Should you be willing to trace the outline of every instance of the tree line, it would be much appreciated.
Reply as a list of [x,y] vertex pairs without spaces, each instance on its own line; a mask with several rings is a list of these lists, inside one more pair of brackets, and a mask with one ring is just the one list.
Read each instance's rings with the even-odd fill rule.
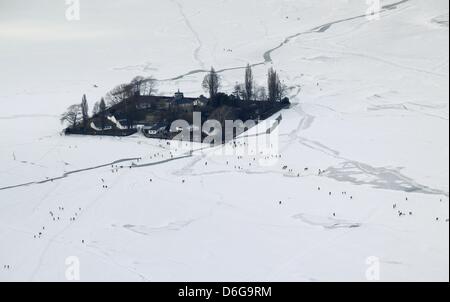
[[[133,78],[130,83],[124,83],[116,86],[112,89],[99,101],[94,104],[92,112],[92,117],[100,116],[101,123],[100,127],[104,130],[106,122],[106,110],[136,95],[153,95],[156,91],[156,80],[152,77],[136,76],[138,77]],[[81,103],[69,106],[65,112],[61,116],[60,121],[67,124],[73,128],[81,124],[87,130],[89,118],[89,107],[86,96],[84,93]]]
[[[288,90],[286,85],[282,83],[277,72],[272,67],[268,70],[267,77],[267,88],[256,84],[254,80],[252,67],[249,63],[245,69],[244,82],[236,84],[231,95],[221,93],[222,81],[221,77],[212,66],[210,70],[205,76],[202,83],[202,87],[209,95],[211,104],[222,105],[221,99],[230,99],[239,106],[240,101],[252,101],[281,102],[287,99],[286,97]],[[127,101],[135,96],[154,95],[157,91],[157,81],[152,77],[137,76],[131,80],[131,82],[118,85],[112,89],[99,101],[95,103],[92,112],[92,117],[100,117],[101,128],[105,129],[107,110],[120,103],[125,102],[125,110],[128,111]],[[74,128],[81,125],[85,130],[89,127],[88,123],[90,118],[89,113],[89,106],[85,93],[80,104],[76,104],[69,106],[65,112],[61,115],[61,123],[65,123]]]
[[[288,90],[287,86],[282,83],[277,72],[272,67],[268,70],[267,79],[267,87],[259,86],[255,83],[252,68],[249,63],[245,70],[244,83],[236,83],[232,95],[239,100],[250,101],[268,101],[272,102],[281,101],[286,97]],[[208,74],[204,77],[202,85],[203,89],[208,93],[211,100],[214,100],[218,94],[221,87],[221,77],[212,66]]]

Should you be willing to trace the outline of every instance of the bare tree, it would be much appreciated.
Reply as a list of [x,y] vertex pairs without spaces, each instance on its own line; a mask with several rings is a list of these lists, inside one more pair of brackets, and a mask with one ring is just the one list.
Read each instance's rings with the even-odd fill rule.
[[241,100],[244,96],[244,85],[240,83],[236,83],[234,87],[233,95],[237,98],[235,99]]
[[253,73],[250,65],[248,64],[245,71],[245,81],[244,85],[245,91],[245,95],[244,99],[247,101],[249,101],[253,98],[254,90],[254,84]]
[[68,107],[68,109],[61,116],[60,120],[62,124],[67,123],[70,127],[74,127],[80,122],[82,118],[82,113],[81,106],[80,104],[76,104]]
[[135,95],[143,95],[144,93],[146,82],[146,78],[145,78],[142,76],[135,76],[137,77],[133,78],[130,84],[132,85],[132,94]]
[[122,84],[118,85],[106,94],[105,99],[106,100],[109,107],[111,107],[115,105],[132,96],[133,94],[133,86],[129,84]]
[[268,72],[268,95],[269,101],[280,101],[287,95],[288,91],[288,89],[286,85],[281,82],[278,75],[276,71],[271,67]]
[[259,101],[267,101],[268,97],[266,88],[262,86],[259,86],[255,88],[255,99]]
[[106,109],[106,104],[104,98],[101,98],[101,100],[99,104],[99,112],[104,112]]
[[96,102],[93,107],[92,112],[92,116],[95,116],[100,113],[100,102]]
[[152,95],[157,92],[157,88],[156,90],[157,84],[157,80],[151,76],[146,78],[145,78],[143,90],[143,94],[146,95]]
[[218,75],[213,67],[211,67],[211,69],[209,73],[205,76],[203,81],[202,86],[205,91],[209,93],[210,97],[210,99],[214,99],[214,98],[217,94],[221,86],[220,79],[219,75]]
[[105,98],[109,108],[127,99],[136,95],[153,95],[157,90],[157,80],[151,76],[147,77],[139,76],[135,76],[130,83],[127,83],[118,85],[106,94]]
[[99,113],[101,117],[101,129],[103,130],[105,128],[106,124],[106,104],[104,98],[102,98],[99,104]]
[[273,69],[272,67],[271,67],[268,72],[268,86],[269,94],[268,92],[269,100],[270,101],[274,101],[276,97],[276,76],[277,78],[276,73]]
[[98,115],[106,110],[106,104],[104,98],[101,98],[101,100],[95,103],[92,112],[92,116],[94,116]]
[[84,128],[86,129],[89,117],[89,108],[87,100],[85,93],[82,98],[81,106],[81,110],[83,125]]
[[282,99],[288,95],[289,88],[285,84],[280,81],[278,83],[278,93],[277,97],[278,101],[282,101]]

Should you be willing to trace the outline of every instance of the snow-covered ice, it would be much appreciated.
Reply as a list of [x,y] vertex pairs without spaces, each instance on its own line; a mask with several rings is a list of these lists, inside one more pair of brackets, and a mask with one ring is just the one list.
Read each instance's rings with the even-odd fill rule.
[[[385,0],[379,18],[367,18],[368,7],[365,0],[222,0],[81,1],[80,21],[66,21],[66,1],[0,1],[0,249],[0,281],[66,281],[67,259],[79,258],[81,281],[370,281],[375,263],[381,281],[449,281],[449,85],[448,0]],[[138,75],[152,75],[159,80],[160,94],[171,94],[179,89],[189,96],[201,95],[201,78],[211,65],[221,72],[225,91],[230,92],[235,82],[243,77],[243,67],[252,63],[257,83],[264,84],[266,70],[273,65],[290,88],[291,108],[281,111],[283,119],[275,132],[266,135],[264,123],[250,130],[249,146],[263,135],[279,142],[263,157],[237,138],[234,156],[222,152],[227,146],[211,149],[201,145],[181,146],[136,135],[127,138],[62,136],[59,114],[86,93],[92,107],[109,89]]]

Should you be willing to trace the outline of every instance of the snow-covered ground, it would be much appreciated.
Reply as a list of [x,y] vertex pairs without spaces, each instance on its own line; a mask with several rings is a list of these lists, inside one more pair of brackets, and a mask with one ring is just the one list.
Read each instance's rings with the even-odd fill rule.
[[[449,85],[448,0],[383,1],[379,18],[367,18],[368,6],[364,0],[188,0],[117,1],[81,0],[80,21],[66,21],[66,1],[0,0],[0,237],[0,281],[64,281],[72,259],[79,259],[81,281],[366,281],[378,278],[382,281],[449,281]],[[248,63],[253,64],[257,82],[264,85],[267,68],[274,66],[289,87],[292,107],[282,111],[283,120],[275,132],[266,136],[264,123],[251,130],[249,140],[237,139],[236,145],[210,149],[177,145],[136,135],[127,138],[60,136],[59,114],[86,93],[91,106],[112,87],[137,75],[152,75],[158,79],[160,94],[171,94],[179,88],[191,97],[203,93],[200,83],[206,69],[212,65],[222,73],[225,91],[230,91]],[[254,142],[263,137],[272,139],[264,155],[256,152]]]

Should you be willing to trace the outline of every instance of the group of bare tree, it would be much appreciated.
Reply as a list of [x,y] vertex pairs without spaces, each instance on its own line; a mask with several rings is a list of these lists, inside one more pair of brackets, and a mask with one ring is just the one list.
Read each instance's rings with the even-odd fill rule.
[[254,81],[253,72],[251,66],[248,64],[245,70],[245,74],[244,83],[235,83],[233,94],[236,98],[246,100],[244,101],[259,100],[263,101],[268,99],[265,96],[266,92],[264,87],[257,86]]
[[[272,67],[269,69],[267,79],[267,87],[257,85],[254,80],[252,68],[250,64],[248,64],[245,70],[245,74],[244,83],[235,83],[233,95],[237,98],[246,101],[250,101],[254,100],[259,101],[269,101],[273,102],[280,101],[287,95],[287,86],[280,81],[278,74]],[[202,85],[205,91],[209,93],[210,98],[213,99],[217,95],[221,85],[221,79],[213,67],[205,77]]]
[[86,129],[89,118],[89,108],[87,100],[86,95],[82,95],[82,100],[80,104],[76,104],[69,106],[67,110],[62,114],[60,119],[62,123],[66,123],[70,125],[71,127],[75,127],[80,123],[82,123],[84,128]]
[[[137,76],[129,83],[122,84],[118,85],[108,92],[105,97],[98,102],[95,103],[92,112],[92,116],[96,116],[100,115],[101,119],[101,127],[104,129],[106,121],[105,113],[108,107],[111,107],[124,101],[134,96],[152,95],[157,91],[156,87],[157,81],[152,77]],[[71,127],[75,127],[80,123],[85,129],[88,127],[89,115],[89,108],[86,95],[83,95],[81,104],[76,104],[69,106],[67,110],[62,115],[60,119],[62,123],[66,123]]]
[[142,96],[145,95],[153,95],[156,91],[157,82],[152,76],[148,77],[138,76],[133,78],[131,82],[118,85],[106,94],[105,98],[109,107],[111,107],[123,101],[136,95]]
[[63,123],[67,123],[69,126],[74,127],[78,124],[81,119],[81,105],[79,104],[75,104],[70,106],[69,106],[66,111],[62,114],[60,119],[62,124]]
[[[80,125],[85,129],[89,127],[88,123],[90,118],[89,113],[89,107],[86,95],[82,95],[82,100],[80,104],[75,104],[68,107],[66,111],[62,114],[60,119],[61,123],[65,123],[69,125],[69,127],[74,128]],[[101,129],[105,129],[106,119],[106,103],[103,97],[99,102],[96,102],[93,108],[92,112],[92,116],[100,116]]]

